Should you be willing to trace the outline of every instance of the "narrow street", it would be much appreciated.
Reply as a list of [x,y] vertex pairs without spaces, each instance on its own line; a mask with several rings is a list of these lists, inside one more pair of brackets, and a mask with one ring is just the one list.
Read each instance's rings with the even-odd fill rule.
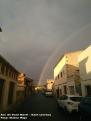
[[43,120],[52,121],[59,121],[57,120],[64,121],[79,121],[79,117],[77,113],[69,114],[68,114],[61,109],[58,108],[56,101],[57,100],[53,98],[55,97],[45,97],[45,95],[38,95],[34,94],[36,95],[32,95],[32,97],[30,97],[16,107],[16,109],[14,109],[14,113],[27,114],[28,114],[29,117],[27,118],[30,120],[34,120],[38,121],[36,120],[45,121]]

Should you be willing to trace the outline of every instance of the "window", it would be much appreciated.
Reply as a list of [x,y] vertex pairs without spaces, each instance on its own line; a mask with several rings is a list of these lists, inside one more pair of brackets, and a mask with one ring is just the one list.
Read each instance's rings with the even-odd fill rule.
[[13,72],[11,72],[11,78],[13,78]]
[[62,89],[60,89],[60,96],[62,96]]
[[70,94],[73,95],[75,94],[74,87],[75,86],[69,86]]
[[79,69],[77,69],[76,72],[79,72]]
[[1,73],[4,74],[4,70],[5,70],[4,64],[2,64],[1,69]]
[[68,86],[64,85],[64,94],[67,94],[67,87]]
[[58,80],[59,78],[59,73],[58,75]]
[[91,86],[89,85],[90,86],[86,86],[87,96],[91,95]]
[[15,81],[15,73],[13,73],[13,77]]
[[8,67],[6,65],[6,76],[8,76]]
[[4,80],[0,79],[0,105],[1,103],[2,95],[4,83]]
[[63,69],[63,75],[65,73]]
[[9,77],[11,77],[11,71],[9,69]]
[[15,80],[17,80],[17,75],[15,73]]
[[61,71],[61,73],[61,78],[63,75]]

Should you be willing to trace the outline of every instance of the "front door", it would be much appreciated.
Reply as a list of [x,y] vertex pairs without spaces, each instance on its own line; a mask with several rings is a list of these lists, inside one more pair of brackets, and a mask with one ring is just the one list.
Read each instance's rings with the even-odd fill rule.
[[14,83],[12,82],[10,82],[9,89],[8,102],[8,104],[12,104],[13,103],[14,91]]
[[90,86],[86,86],[87,92],[87,96],[91,96],[91,86],[89,85]]

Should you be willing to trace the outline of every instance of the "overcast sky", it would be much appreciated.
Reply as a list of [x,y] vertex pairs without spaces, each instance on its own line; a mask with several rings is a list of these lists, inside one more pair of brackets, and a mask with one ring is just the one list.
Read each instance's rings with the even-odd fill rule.
[[0,0],[0,26],[2,27],[3,31],[0,35],[0,53],[13,65],[20,71],[25,73],[35,80],[44,80],[47,78],[52,78],[53,73],[53,67],[56,62],[61,55],[65,52],[72,51],[85,48],[91,43],[91,0]]

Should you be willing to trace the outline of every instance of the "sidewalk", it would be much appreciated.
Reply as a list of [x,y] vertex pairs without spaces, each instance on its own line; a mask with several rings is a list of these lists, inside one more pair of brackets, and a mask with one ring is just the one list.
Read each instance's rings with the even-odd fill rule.
[[29,99],[32,95],[29,96],[24,98],[24,99],[17,101],[14,105],[10,105],[7,111],[3,112],[6,113],[13,113],[17,110],[15,109],[18,108],[21,104],[27,100],[28,100],[28,97]]

